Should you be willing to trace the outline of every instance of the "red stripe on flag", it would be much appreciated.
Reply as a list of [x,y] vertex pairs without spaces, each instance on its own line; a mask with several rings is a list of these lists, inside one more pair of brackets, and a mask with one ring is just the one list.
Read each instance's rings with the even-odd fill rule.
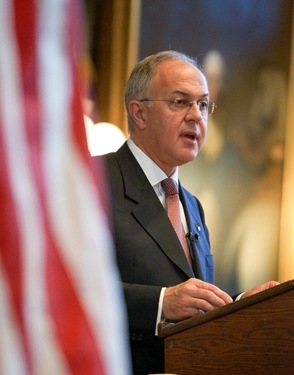
[[60,250],[54,246],[53,240],[49,241],[49,233],[48,236],[48,249],[46,262],[47,270],[47,279],[48,295],[50,303],[50,312],[56,327],[56,332],[59,339],[59,343],[64,352],[72,374],[81,375],[104,375],[105,371],[103,363],[83,309],[78,299],[67,271],[60,257]]
[[[72,100],[71,113],[74,114],[72,120],[73,140],[80,153],[88,167],[96,186],[100,202],[107,218],[109,219],[108,215],[109,209],[107,202],[109,202],[109,195],[105,188],[106,182],[106,176],[104,172],[104,166],[101,158],[92,158],[90,155],[87,142],[86,131],[84,124],[84,117],[81,102],[81,90],[82,84],[80,80],[81,77],[77,74],[77,68],[73,58],[72,61],[72,75],[73,89],[76,95],[73,95]],[[69,8],[69,12],[71,21],[69,25],[69,42],[68,46],[70,55],[72,56],[82,54],[84,53],[83,49],[83,45],[85,38],[83,24],[81,21],[81,15],[84,15],[84,10],[79,2],[72,1]]]

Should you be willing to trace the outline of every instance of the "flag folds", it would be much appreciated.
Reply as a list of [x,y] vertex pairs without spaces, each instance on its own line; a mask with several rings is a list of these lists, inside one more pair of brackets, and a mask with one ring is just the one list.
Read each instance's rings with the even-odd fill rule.
[[0,237],[0,373],[7,375],[50,375],[82,374],[109,375],[128,375],[130,371],[125,312],[107,217],[105,183],[102,165],[93,167],[87,148],[84,125],[78,89],[78,79],[74,61],[79,49],[82,22],[80,4],[73,0],[0,0],[0,218],[1,222]]

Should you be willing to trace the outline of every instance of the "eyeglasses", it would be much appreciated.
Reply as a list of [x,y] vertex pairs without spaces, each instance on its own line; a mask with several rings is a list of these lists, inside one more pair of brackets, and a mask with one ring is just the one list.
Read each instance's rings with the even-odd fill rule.
[[161,101],[170,103],[171,108],[175,111],[177,112],[188,111],[195,103],[198,107],[199,111],[200,111],[202,116],[204,116],[212,114],[217,107],[215,103],[213,102],[199,101],[193,100],[195,101],[190,101],[187,99],[159,99],[155,100],[147,99],[141,99],[140,102],[146,102]]

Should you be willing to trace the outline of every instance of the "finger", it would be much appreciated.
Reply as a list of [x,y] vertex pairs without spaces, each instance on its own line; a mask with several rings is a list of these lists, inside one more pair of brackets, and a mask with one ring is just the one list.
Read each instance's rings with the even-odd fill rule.
[[250,296],[268,289],[276,286],[279,285],[279,282],[275,281],[269,281],[254,288],[250,290],[245,292],[242,296],[241,298],[245,298]]
[[219,288],[212,284],[201,281],[202,280],[195,279],[195,285],[196,289],[193,290],[196,294],[193,295],[197,298],[197,293],[200,293],[200,297],[211,302],[216,304],[216,306],[221,306],[225,304],[228,304],[233,302],[232,298],[225,292]]
[[210,298],[211,297],[205,297],[205,296],[202,298],[195,298],[191,300],[190,301],[190,306],[194,308],[195,309],[200,310],[203,312],[210,311],[220,307],[225,306],[225,305],[224,301],[214,296]]

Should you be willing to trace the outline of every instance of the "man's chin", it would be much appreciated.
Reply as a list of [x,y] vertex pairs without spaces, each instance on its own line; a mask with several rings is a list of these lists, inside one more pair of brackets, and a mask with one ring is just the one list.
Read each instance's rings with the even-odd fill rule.
[[192,161],[196,158],[198,154],[198,150],[193,152],[190,151],[189,153],[185,153],[185,155],[183,155],[178,165],[180,166],[188,163]]

